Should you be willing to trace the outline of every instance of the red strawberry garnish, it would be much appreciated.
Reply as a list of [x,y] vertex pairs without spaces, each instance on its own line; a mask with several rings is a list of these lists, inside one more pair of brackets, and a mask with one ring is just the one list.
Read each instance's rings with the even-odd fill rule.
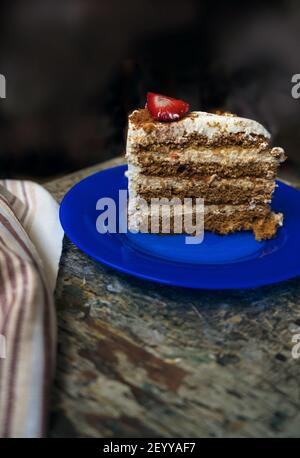
[[149,92],[148,91],[147,96],[147,100],[146,107],[149,111],[154,119],[160,121],[175,121],[182,118],[189,110],[189,104],[181,100]]

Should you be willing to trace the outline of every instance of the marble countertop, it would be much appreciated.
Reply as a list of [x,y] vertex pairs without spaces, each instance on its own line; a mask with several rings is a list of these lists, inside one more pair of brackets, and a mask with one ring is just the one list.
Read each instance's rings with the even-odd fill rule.
[[[244,437],[300,437],[300,359],[292,358],[293,336],[300,333],[300,279],[295,279],[272,286],[249,290],[217,291],[193,291],[154,284],[121,274],[93,261],[65,238],[56,291],[58,326],[58,351],[56,375],[52,394],[49,436],[54,437]],[[58,201],[72,185],[92,172],[125,162],[123,157],[113,160],[48,183],[46,187]]]

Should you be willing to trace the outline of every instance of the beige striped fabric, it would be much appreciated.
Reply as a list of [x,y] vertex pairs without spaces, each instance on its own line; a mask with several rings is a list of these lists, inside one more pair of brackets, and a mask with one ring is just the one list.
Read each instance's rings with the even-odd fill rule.
[[62,245],[63,234],[58,219],[58,206],[50,195],[40,186],[32,182],[6,181],[0,181],[0,437],[42,437],[46,431],[47,408],[51,381],[55,361],[56,329],[53,295]]

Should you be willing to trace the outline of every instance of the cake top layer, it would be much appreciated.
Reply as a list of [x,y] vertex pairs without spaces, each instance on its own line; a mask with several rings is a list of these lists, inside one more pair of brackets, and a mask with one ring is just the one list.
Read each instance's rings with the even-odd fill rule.
[[230,114],[216,114],[198,111],[191,112],[181,119],[173,122],[163,122],[155,121],[147,109],[140,109],[132,112],[129,117],[129,122],[128,139],[137,143],[144,144],[156,142],[162,142],[170,140],[175,142],[180,141],[180,138],[192,135],[196,135],[212,139],[223,138],[227,136],[238,135],[254,140],[257,138],[261,141],[265,141],[270,139],[270,134],[259,122],[249,119],[240,117]]

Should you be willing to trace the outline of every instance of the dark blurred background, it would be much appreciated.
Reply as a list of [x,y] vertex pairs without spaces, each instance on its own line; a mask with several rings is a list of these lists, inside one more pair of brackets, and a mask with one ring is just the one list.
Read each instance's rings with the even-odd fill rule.
[[300,2],[296,0],[281,0],[244,2],[236,0],[216,1],[198,0],[2,0],[0,8],[0,73],[5,75],[7,82],[7,98],[0,100],[0,168],[2,177],[28,177],[42,181],[120,155],[124,150],[127,114],[131,109],[145,105],[145,93],[149,90],[188,100],[193,110],[225,109],[246,117],[251,117],[265,124],[273,135],[273,142],[284,147],[289,155],[289,160],[282,173],[300,178],[300,101],[291,97],[291,78],[294,73],[300,73]]

